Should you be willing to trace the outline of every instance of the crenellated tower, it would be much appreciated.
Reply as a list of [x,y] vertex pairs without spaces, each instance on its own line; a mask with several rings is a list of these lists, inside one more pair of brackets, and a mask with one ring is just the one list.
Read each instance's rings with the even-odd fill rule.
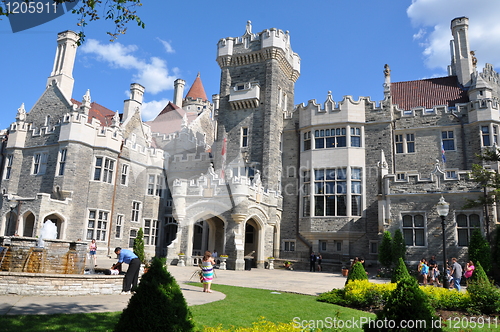
[[468,37],[468,33],[469,19],[466,17],[459,17],[452,20],[451,27],[453,38],[454,39],[450,41],[451,57],[450,75],[456,75],[460,84],[467,87],[471,84],[472,76],[475,69],[475,63],[473,63],[474,58],[474,54],[470,51]]
[[[269,190],[279,190],[282,165],[280,146],[284,115],[293,109],[294,95],[294,85],[300,74],[300,57],[291,50],[289,33],[276,29],[268,29],[258,33],[252,33],[251,21],[248,21],[245,33],[240,37],[231,37],[222,39],[218,42],[217,61],[221,69],[220,99],[218,117],[218,133],[217,137],[221,140],[227,137],[227,161],[235,160],[241,153],[248,173],[260,170],[262,176],[262,185]],[[252,178],[252,173],[246,175]]]

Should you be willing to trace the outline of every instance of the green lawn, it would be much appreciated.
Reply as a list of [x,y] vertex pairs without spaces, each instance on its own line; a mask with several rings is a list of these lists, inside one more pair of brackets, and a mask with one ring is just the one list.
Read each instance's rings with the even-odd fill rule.
[[[287,323],[294,322],[296,327],[318,327],[325,331],[330,331],[334,320],[342,320],[343,324],[359,323],[362,319],[373,318],[373,314],[316,301],[316,297],[312,296],[287,293],[274,294],[269,290],[255,289],[213,284],[212,289],[227,294],[224,300],[191,307],[194,318],[199,325],[216,327],[221,323],[226,330],[233,326],[242,327],[249,327],[261,316],[274,323],[283,322]],[[74,332],[93,331],[112,331],[118,319],[121,312],[113,313],[85,314],[50,315],[8,316],[0,316],[0,332],[9,332],[70,331]],[[478,329],[472,330],[458,329],[462,331],[499,331],[495,329]],[[363,331],[359,328],[345,328],[344,331]],[[445,329],[445,331],[457,331],[457,329]]]

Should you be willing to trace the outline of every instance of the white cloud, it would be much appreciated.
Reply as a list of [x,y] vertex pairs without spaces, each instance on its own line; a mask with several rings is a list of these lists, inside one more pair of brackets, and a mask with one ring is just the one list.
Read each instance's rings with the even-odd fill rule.
[[167,105],[170,100],[168,99],[163,99],[159,100],[155,100],[148,102],[143,102],[141,109],[141,114],[144,122],[145,121],[149,121],[155,119],[161,111]]
[[[442,0],[414,0],[406,11],[414,26],[420,29],[413,39],[419,39],[424,47],[423,53],[426,60],[426,65],[430,68],[439,68],[444,70],[450,62],[450,55],[449,42],[452,38],[450,27],[451,20],[457,17],[465,16],[469,18],[469,44],[471,50],[475,50],[479,69],[483,67],[485,62],[491,63],[496,67],[500,67],[500,21],[497,16],[500,11],[500,1],[482,0]],[[428,29],[430,33],[423,34],[421,29]]]
[[156,94],[163,91],[173,89],[173,83],[177,76],[178,68],[172,68],[173,75],[170,75],[165,61],[156,57],[151,57],[149,60],[143,59],[131,54],[137,50],[137,46],[133,45],[126,46],[119,43],[102,44],[98,41],[90,38],[80,49],[81,52],[96,55],[98,60],[110,63],[112,67],[132,70],[136,70],[132,77],[135,82],[139,83],[145,87],[147,93]]
[[164,47],[166,52],[169,53],[175,53],[175,51],[171,45],[171,43],[169,40],[168,42],[161,39],[157,37],[157,39],[161,42]]

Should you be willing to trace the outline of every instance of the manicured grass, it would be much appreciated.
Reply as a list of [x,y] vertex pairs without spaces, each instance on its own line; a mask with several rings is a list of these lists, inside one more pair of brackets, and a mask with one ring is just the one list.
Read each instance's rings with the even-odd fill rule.
[[[294,322],[297,327],[319,327],[324,331],[331,331],[327,324],[332,323],[333,319],[344,321],[360,321],[361,317],[374,319],[375,315],[361,311],[317,301],[317,297],[304,295],[286,293],[274,294],[269,290],[255,289],[214,284],[211,288],[226,294],[226,298],[221,301],[190,307],[198,326],[218,327],[221,323],[226,330],[232,327],[249,327],[262,316],[268,321],[276,323],[280,322],[287,323]],[[112,313],[43,315],[11,316],[0,316],[0,332],[9,332],[70,331],[74,332],[93,331],[97,332],[112,331],[119,318],[120,312]],[[498,327],[487,329],[459,329],[463,331],[499,331]],[[457,329],[445,328],[444,331],[457,331]],[[350,331],[362,331],[362,329],[343,329]]]
[[[212,289],[226,294],[225,300],[191,307],[193,315],[198,323],[205,326],[216,327],[220,324],[227,329],[233,326],[249,327],[261,316],[265,317],[267,321],[288,323],[293,322],[304,327],[308,326],[317,327],[323,323],[322,331],[328,331],[324,327],[335,319],[344,321],[351,320],[359,321],[360,317],[372,318],[376,315],[365,312],[317,301],[317,297],[313,296],[286,293],[274,294],[269,290],[255,289],[213,284]],[[361,331],[361,329],[352,329],[352,331]]]
[[114,327],[118,321],[121,312],[114,312],[112,313],[75,314],[40,315],[10,316],[0,316],[0,332],[21,332],[60,331],[83,332],[92,331],[98,332],[113,331]]

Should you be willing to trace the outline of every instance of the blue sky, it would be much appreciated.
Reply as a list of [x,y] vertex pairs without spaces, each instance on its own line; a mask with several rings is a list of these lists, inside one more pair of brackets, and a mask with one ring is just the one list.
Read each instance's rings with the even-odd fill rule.
[[[241,36],[245,31],[246,22],[250,19],[254,33],[273,27],[290,32],[292,49],[301,57],[301,75],[296,84],[294,104],[305,103],[312,98],[322,103],[330,90],[335,101],[340,101],[344,95],[351,95],[356,99],[360,96],[370,96],[372,100],[381,101],[383,93],[384,64],[390,64],[392,81],[405,81],[446,75],[446,68],[449,63],[450,22],[454,17],[467,16],[470,20],[469,34],[471,50],[475,50],[481,70],[485,62],[492,63],[497,70],[500,65],[500,24],[498,20],[500,1],[494,0],[359,0],[266,1],[256,0],[251,2],[187,1],[145,0],[138,13],[146,24],[145,29],[130,25],[127,33],[111,43],[105,32],[113,28],[112,24],[103,20],[90,23],[85,30],[87,41],[78,51],[73,74],[75,81],[73,97],[79,101],[89,88],[92,100],[114,111],[122,111],[130,83],[138,82],[145,86],[143,117],[145,121],[154,118],[173,96],[173,81],[180,77],[187,82],[186,92],[199,71],[208,97],[219,92],[220,70],[215,60],[217,43],[220,38]],[[68,29],[77,31],[77,15],[67,14],[59,18],[24,32],[12,33],[7,19],[0,20],[0,29],[2,76],[0,83],[1,108],[0,129],[7,128],[14,120],[18,108],[23,102],[28,112],[44,91],[47,78],[51,72],[55,54],[57,33]]]

